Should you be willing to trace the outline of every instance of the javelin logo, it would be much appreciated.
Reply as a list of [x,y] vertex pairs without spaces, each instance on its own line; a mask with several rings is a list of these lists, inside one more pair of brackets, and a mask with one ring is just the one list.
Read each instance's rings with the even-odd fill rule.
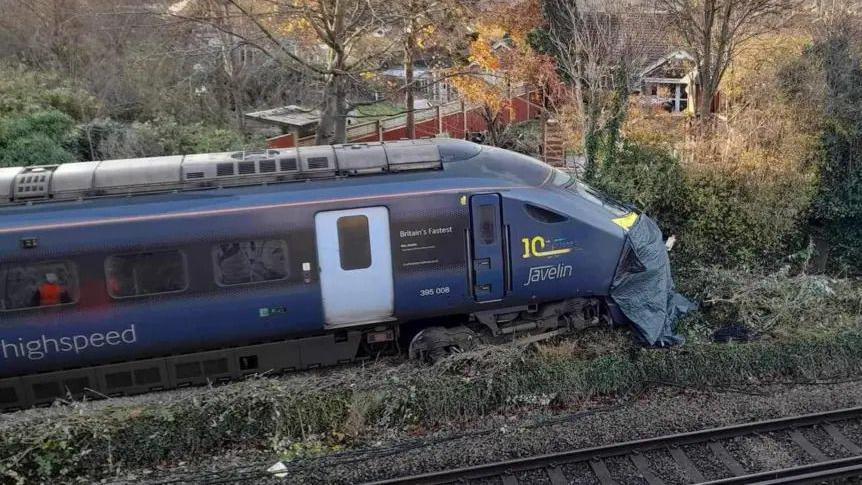
[[556,264],[556,266],[552,265],[539,266],[530,268],[528,278],[524,286],[529,286],[530,284],[559,279],[564,278],[571,277],[573,273],[573,269],[571,265]]
[[87,335],[78,335],[56,338],[50,338],[44,335],[36,339],[25,341],[19,337],[16,342],[9,342],[0,338],[0,355],[4,360],[25,358],[29,360],[41,360],[51,353],[66,353],[73,352],[78,355],[86,349],[107,346],[115,346],[135,343],[137,339],[135,326],[131,325],[128,329],[120,331],[109,331],[105,333],[94,333]]

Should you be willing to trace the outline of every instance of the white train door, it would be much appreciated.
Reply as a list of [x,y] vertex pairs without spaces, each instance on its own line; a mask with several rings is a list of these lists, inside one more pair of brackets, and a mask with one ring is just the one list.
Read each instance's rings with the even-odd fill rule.
[[316,239],[324,314],[327,327],[384,321],[393,318],[394,288],[388,210],[385,206],[356,209],[322,212],[315,215]]

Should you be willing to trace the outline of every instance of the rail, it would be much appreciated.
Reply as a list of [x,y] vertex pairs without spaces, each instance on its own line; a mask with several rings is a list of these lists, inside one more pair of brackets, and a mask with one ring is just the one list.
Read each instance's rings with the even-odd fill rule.
[[[756,483],[766,484],[812,482],[862,475],[862,448],[844,435],[835,423],[862,419],[862,407],[845,409],[729,426],[590,448],[504,461],[481,465],[372,482],[366,485],[444,484],[449,483],[468,484],[476,480],[487,484],[489,480],[500,479],[504,485],[527,483],[536,478],[518,480],[519,475],[544,471],[547,481],[553,485],[562,485],[570,482],[563,469],[574,464],[587,464],[589,472],[603,485],[617,484],[604,460],[611,458],[628,458],[646,482],[652,485],[664,484],[660,471],[653,469],[645,453],[659,450],[668,452],[690,482],[697,483],[729,484]],[[739,463],[721,442],[731,439],[770,432],[787,432],[791,440],[815,462],[783,469],[761,472],[750,472]],[[697,465],[697,459],[687,455],[682,447],[689,445],[706,445],[715,459],[722,464],[730,476],[708,482]],[[803,430],[820,426],[835,444],[854,456],[832,460],[803,435]]]

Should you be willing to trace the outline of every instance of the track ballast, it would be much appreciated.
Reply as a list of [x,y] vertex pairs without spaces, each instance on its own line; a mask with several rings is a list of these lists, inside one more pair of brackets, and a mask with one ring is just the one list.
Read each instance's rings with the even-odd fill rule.
[[[621,483],[614,479],[606,461],[612,459],[627,459],[646,483],[656,485],[667,483],[662,470],[652,464],[646,454],[656,452],[667,453],[683,472],[687,483],[738,484],[819,483],[851,477],[862,476],[862,447],[848,438],[839,428],[841,424],[862,420],[862,407],[845,409],[722,427],[570,451],[509,460],[493,463],[378,481],[372,485],[445,484],[492,484],[515,485],[529,483],[547,483],[553,485],[563,485],[586,479],[604,485]],[[734,439],[776,432],[783,433],[810,458],[811,463],[775,470],[747,470],[726,447],[726,443]],[[692,445],[706,446],[711,451],[711,461],[720,463],[724,469],[724,478],[709,480],[701,469],[706,465],[702,457],[691,457],[683,449]],[[837,459],[831,458],[808,439],[803,432],[818,427],[827,434],[833,445],[842,448],[851,456]]]

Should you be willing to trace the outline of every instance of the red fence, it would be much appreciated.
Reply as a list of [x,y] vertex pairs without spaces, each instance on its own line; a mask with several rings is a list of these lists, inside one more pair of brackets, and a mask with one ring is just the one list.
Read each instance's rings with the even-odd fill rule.
[[[429,138],[444,134],[453,138],[466,138],[468,133],[487,131],[487,127],[481,112],[482,106],[468,104],[462,101],[456,101],[414,112],[417,138]],[[403,114],[366,123],[349,126],[347,130],[347,142],[393,141],[407,138],[406,115]],[[540,91],[531,91],[525,86],[520,86],[511,90],[510,109],[505,110],[502,117],[504,124],[523,122],[539,117],[542,111],[541,95]],[[292,133],[268,139],[268,148],[289,148],[297,145]],[[313,145],[314,136],[299,139],[299,146]]]

